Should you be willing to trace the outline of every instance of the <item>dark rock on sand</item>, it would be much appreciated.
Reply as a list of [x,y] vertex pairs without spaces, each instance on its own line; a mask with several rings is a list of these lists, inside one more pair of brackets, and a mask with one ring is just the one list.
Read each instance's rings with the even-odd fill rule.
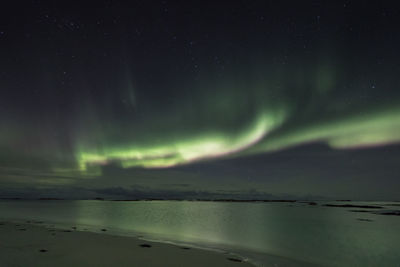
[[140,244],[139,246],[144,248],[148,248],[153,247],[151,245],[147,244]]
[[241,259],[233,258],[226,258],[229,260],[235,262],[242,262],[242,260]]
[[322,206],[331,207],[336,207],[353,208],[360,208],[375,209],[379,209],[384,208],[379,206],[365,205],[358,205],[346,204],[342,205],[334,204],[326,204]]
[[357,218],[358,221],[371,222],[374,220],[362,218]]
[[373,213],[375,214],[384,215],[399,216],[400,216],[400,211],[394,210],[396,211],[389,211]]
[[372,211],[367,210],[348,210],[351,212],[355,212],[368,213]]
[[181,249],[188,250],[192,248],[189,247],[180,247]]
[[302,202],[298,202],[301,203],[311,205],[317,205],[317,203],[313,201],[300,201]]
[[107,229],[101,229],[101,231],[107,231]]
[[38,251],[42,252],[47,252],[49,250],[44,249],[42,249]]

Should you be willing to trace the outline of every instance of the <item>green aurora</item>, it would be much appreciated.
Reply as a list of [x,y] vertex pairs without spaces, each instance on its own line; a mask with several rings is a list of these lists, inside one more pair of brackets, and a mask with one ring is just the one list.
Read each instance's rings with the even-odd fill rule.
[[[19,5],[0,29],[0,121],[0,185],[6,188],[29,186],[85,186],[90,187],[143,185],[160,189],[170,188],[163,184],[188,184],[188,188],[176,186],[177,190],[214,190],[218,183],[221,190],[258,188],[271,193],[285,193],[299,185],[304,193],[330,192],[326,185],[337,183],[336,189],[344,187],[353,179],[355,188],[364,181],[380,180],[383,175],[388,183],[396,184],[398,149],[400,141],[400,99],[398,14],[383,3],[378,5],[364,1],[361,5],[348,2],[294,3],[256,1],[245,5],[242,1],[222,2],[142,3],[102,2],[98,10],[90,6],[74,5],[69,2],[52,6],[45,4],[41,7],[34,0],[21,16]],[[359,170],[346,163],[354,151],[361,154],[359,162],[373,162]],[[322,171],[305,160],[287,162],[292,152],[298,157],[329,165]],[[385,152],[391,148],[390,160],[374,154],[375,149]],[[323,147],[322,157],[315,156],[316,147]],[[373,191],[375,187],[365,184],[363,189]],[[321,187],[312,191],[316,183]]]
[[[102,168],[95,168],[102,165],[115,164],[124,168],[138,167],[149,168],[163,168],[226,157],[240,157],[260,153],[268,153],[308,143],[325,143],[334,149],[349,149],[392,144],[400,141],[400,105],[389,100],[383,105],[377,105],[372,108],[353,101],[351,105],[340,107],[341,102],[334,103],[328,96],[336,94],[334,86],[338,83],[327,74],[322,74],[320,70],[317,74],[311,73],[301,78],[303,82],[293,82],[301,93],[313,99],[311,105],[320,98],[321,103],[315,106],[305,106],[306,112],[301,111],[302,107],[297,106],[296,100],[283,94],[288,88],[273,88],[266,82],[259,82],[255,85],[249,83],[247,88],[245,82],[221,86],[223,89],[206,86],[211,88],[206,94],[196,96],[194,105],[196,113],[189,107],[181,104],[182,110],[174,110],[175,113],[160,115],[163,121],[157,119],[159,115],[151,114],[153,123],[144,125],[151,130],[128,135],[134,131],[130,126],[126,127],[123,136],[119,127],[106,133],[100,130],[101,135],[96,135],[96,145],[85,142],[76,147],[74,156],[79,170],[83,173],[95,170],[99,175]],[[219,93],[211,103],[206,100],[213,94],[213,90]],[[311,84],[312,88],[307,88],[305,84]],[[312,77],[316,77],[314,82]]]
[[[386,145],[400,142],[400,104],[389,97],[379,104],[372,105],[353,97],[349,99],[350,104],[335,96],[340,95],[340,78],[333,67],[322,67],[312,71],[280,70],[271,75],[262,75],[269,70],[262,71],[256,70],[257,75],[251,75],[247,72],[243,75],[231,75],[228,82],[212,79],[199,85],[185,84],[177,84],[173,86],[192,87],[189,91],[180,89],[172,102],[162,100],[155,104],[146,94],[142,98],[134,96],[141,88],[134,88],[132,78],[119,83],[117,100],[102,96],[101,105],[91,103],[89,97],[83,98],[76,114],[70,118],[74,126],[59,135],[49,135],[53,121],[33,121],[41,129],[39,134],[33,125],[8,122],[1,136],[0,143],[5,150],[12,151],[14,145],[20,146],[29,139],[28,135],[43,139],[32,145],[27,157],[42,160],[50,171],[59,175],[88,176],[101,175],[101,166],[111,164],[126,168],[138,167],[147,168],[163,168],[220,158],[239,157],[262,153],[268,153],[308,143],[325,143],[334,149],[344,149]],[[71,145],[67,148],[61,146],[66,138]],[[385,88],[369,88],[369,94]],[[359,82],[355,81],[353,91],[358,91]],[[18,157],[23,158],[24,150]]]
[[[90,97],[81,99],[75,116],[70,117],[73,127],[57,135],[51,135],[53,120],[33,121],[40,131],[36,131],[34,125],[6,121],[6,130],[1,133],[0,144],[4,151],[15,151],[15,146],[23,146],[31,137],[37,143],[28,145],[30,149],[20,152],[12,166],[26,165],[27,160],[39,162],[41,167],[58,176],[89,177],[102,175],[102,166],[115,165],[124,168],[166,168],[196,162],[274,152],[300,145],[312,143],[325,143],[333,149],[355,149],[364,147],[388,145],[400,142],[400,104],[392,99],[387,98],[379,104],[371,104],[353,97],[347,103],[337,96],[342,94],[340,80],[334,67],[327,68],[325,62],[321,68],[298,71],[291,69],[275,71],[273,75],[262,75],[269,70],[253,71],[260,74],[231,75],[228,82],[212,79],[204,79],[201,85],[179,84],[173,86],[190,87],[190,90],[179,89],[172,102],[160,100],[154,104],[147,94],[140,98],[135,94],[142,89],[134,86],[133,77],[118,83],[117,100],[101,96],[99,103],[92,103]],[[351,91],[359,91],[360,82],[356,80]],[[373,86],[367,93],[385,89]],[[13,157],[8,154],[9,161],[13,161]],[[70,145],[64,146],[66,139]]]
[[208,133],[203,136],[195,137],[186,136],[183,140],[173,140],[153,146],[142,146],[134,144],[128,144],[123,148],[110,146],[100,149],[101,152],[79,151],[76,157],[80,170],[86,171],[87,165],[106,164],[110,162],[119,162],[124,169],[137,166],[147,168],[159,168],[175,166],[181,164],[186,164],[196,161],[228,156],[242,155],[247,154],[269,152],[307,143],[318,142],[324,142],[336,149],[341,149],[392,144],[400,141],[400,108],[393,107],[382,111],[378,110],[369,114],[356,115],[340,120],[340,119],[327,123],[322,123],[299,129],[289,133],[283,133],[279,136],[273,136],[269,139],[269,133],[277,129],[284,121],[284,115],[280,114],[269,116],[265,114],[261,114],[250,127],[233,136],[229,133]]

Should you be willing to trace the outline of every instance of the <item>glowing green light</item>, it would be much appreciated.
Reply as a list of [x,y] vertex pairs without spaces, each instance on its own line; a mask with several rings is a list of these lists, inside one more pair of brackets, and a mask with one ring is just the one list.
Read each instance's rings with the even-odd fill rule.
[[299,128],[277,136],[266,138],[261,145],[257,147],[251,152],[264,152],[273,151],[301,144],[315,142],[324,142],[328,144],[333,148],[343,149],[348,148],[353,148],[365,146],[373,146],[389,144],[400,142],[400,108],[384,108],[386,109],[371,111],[327,122],[323,122],[310,125],[304,125]]
[[284,121],[285,115],[283,111],[270,113],[262,113],[252,125],[236,135],[220,133],[209,133],[196,137],[165,143],[155,146],[150,146],[142,147],[138,145],[126,148],[110,147],[106,147],[101,150],[103,152],[81,152],[77,157],[80,171],[86,171],[88,165],[100,165],[112,162],[118,163],[124,168],[133,167],[156,168],[164,168],[188,163],[205,159],[220,157],[244,150],[260,141],[270,131],[278,126]]

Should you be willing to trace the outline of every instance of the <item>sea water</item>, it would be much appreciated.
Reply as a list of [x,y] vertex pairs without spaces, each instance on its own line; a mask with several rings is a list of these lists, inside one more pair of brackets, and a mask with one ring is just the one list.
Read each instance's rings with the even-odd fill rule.
[[[28,201],[24,200],[12,201],[2,200],[0,204],[0,218],[4,220],[38,220],[64,226],[88,227],[93,230],[106,228],[117,234],[136,236],[140,234],[148,239],[185,244],[234,252],[246,257],[261,266],[307,266],[311,265],[330,266],[400,266],[400,216],[389,216],[369,212],[351,212],[360,208],[326,207],[320,201],[317,206],[304,203],[244,202],[178,201],[98,201],[92,200],[70,201],[66,200],[50,201]],[[400,210],[398,203],[369,202],[366,204],[381,206],[388,210]],[[348,202],[353,205],[361,203]]]

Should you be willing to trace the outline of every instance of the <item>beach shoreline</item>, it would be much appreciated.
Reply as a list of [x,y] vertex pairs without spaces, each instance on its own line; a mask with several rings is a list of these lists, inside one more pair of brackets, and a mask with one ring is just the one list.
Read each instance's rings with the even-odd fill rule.
[[18,222],[8,221],[0,221],[0,252],[1,266],[128,266],[251,266],[255,265],[235,255],[208,250],[150,241],[134,237],[106,234],[107,229],[99,229],[99,234],[72,226],[70,229],[51,226],[35,221]]

